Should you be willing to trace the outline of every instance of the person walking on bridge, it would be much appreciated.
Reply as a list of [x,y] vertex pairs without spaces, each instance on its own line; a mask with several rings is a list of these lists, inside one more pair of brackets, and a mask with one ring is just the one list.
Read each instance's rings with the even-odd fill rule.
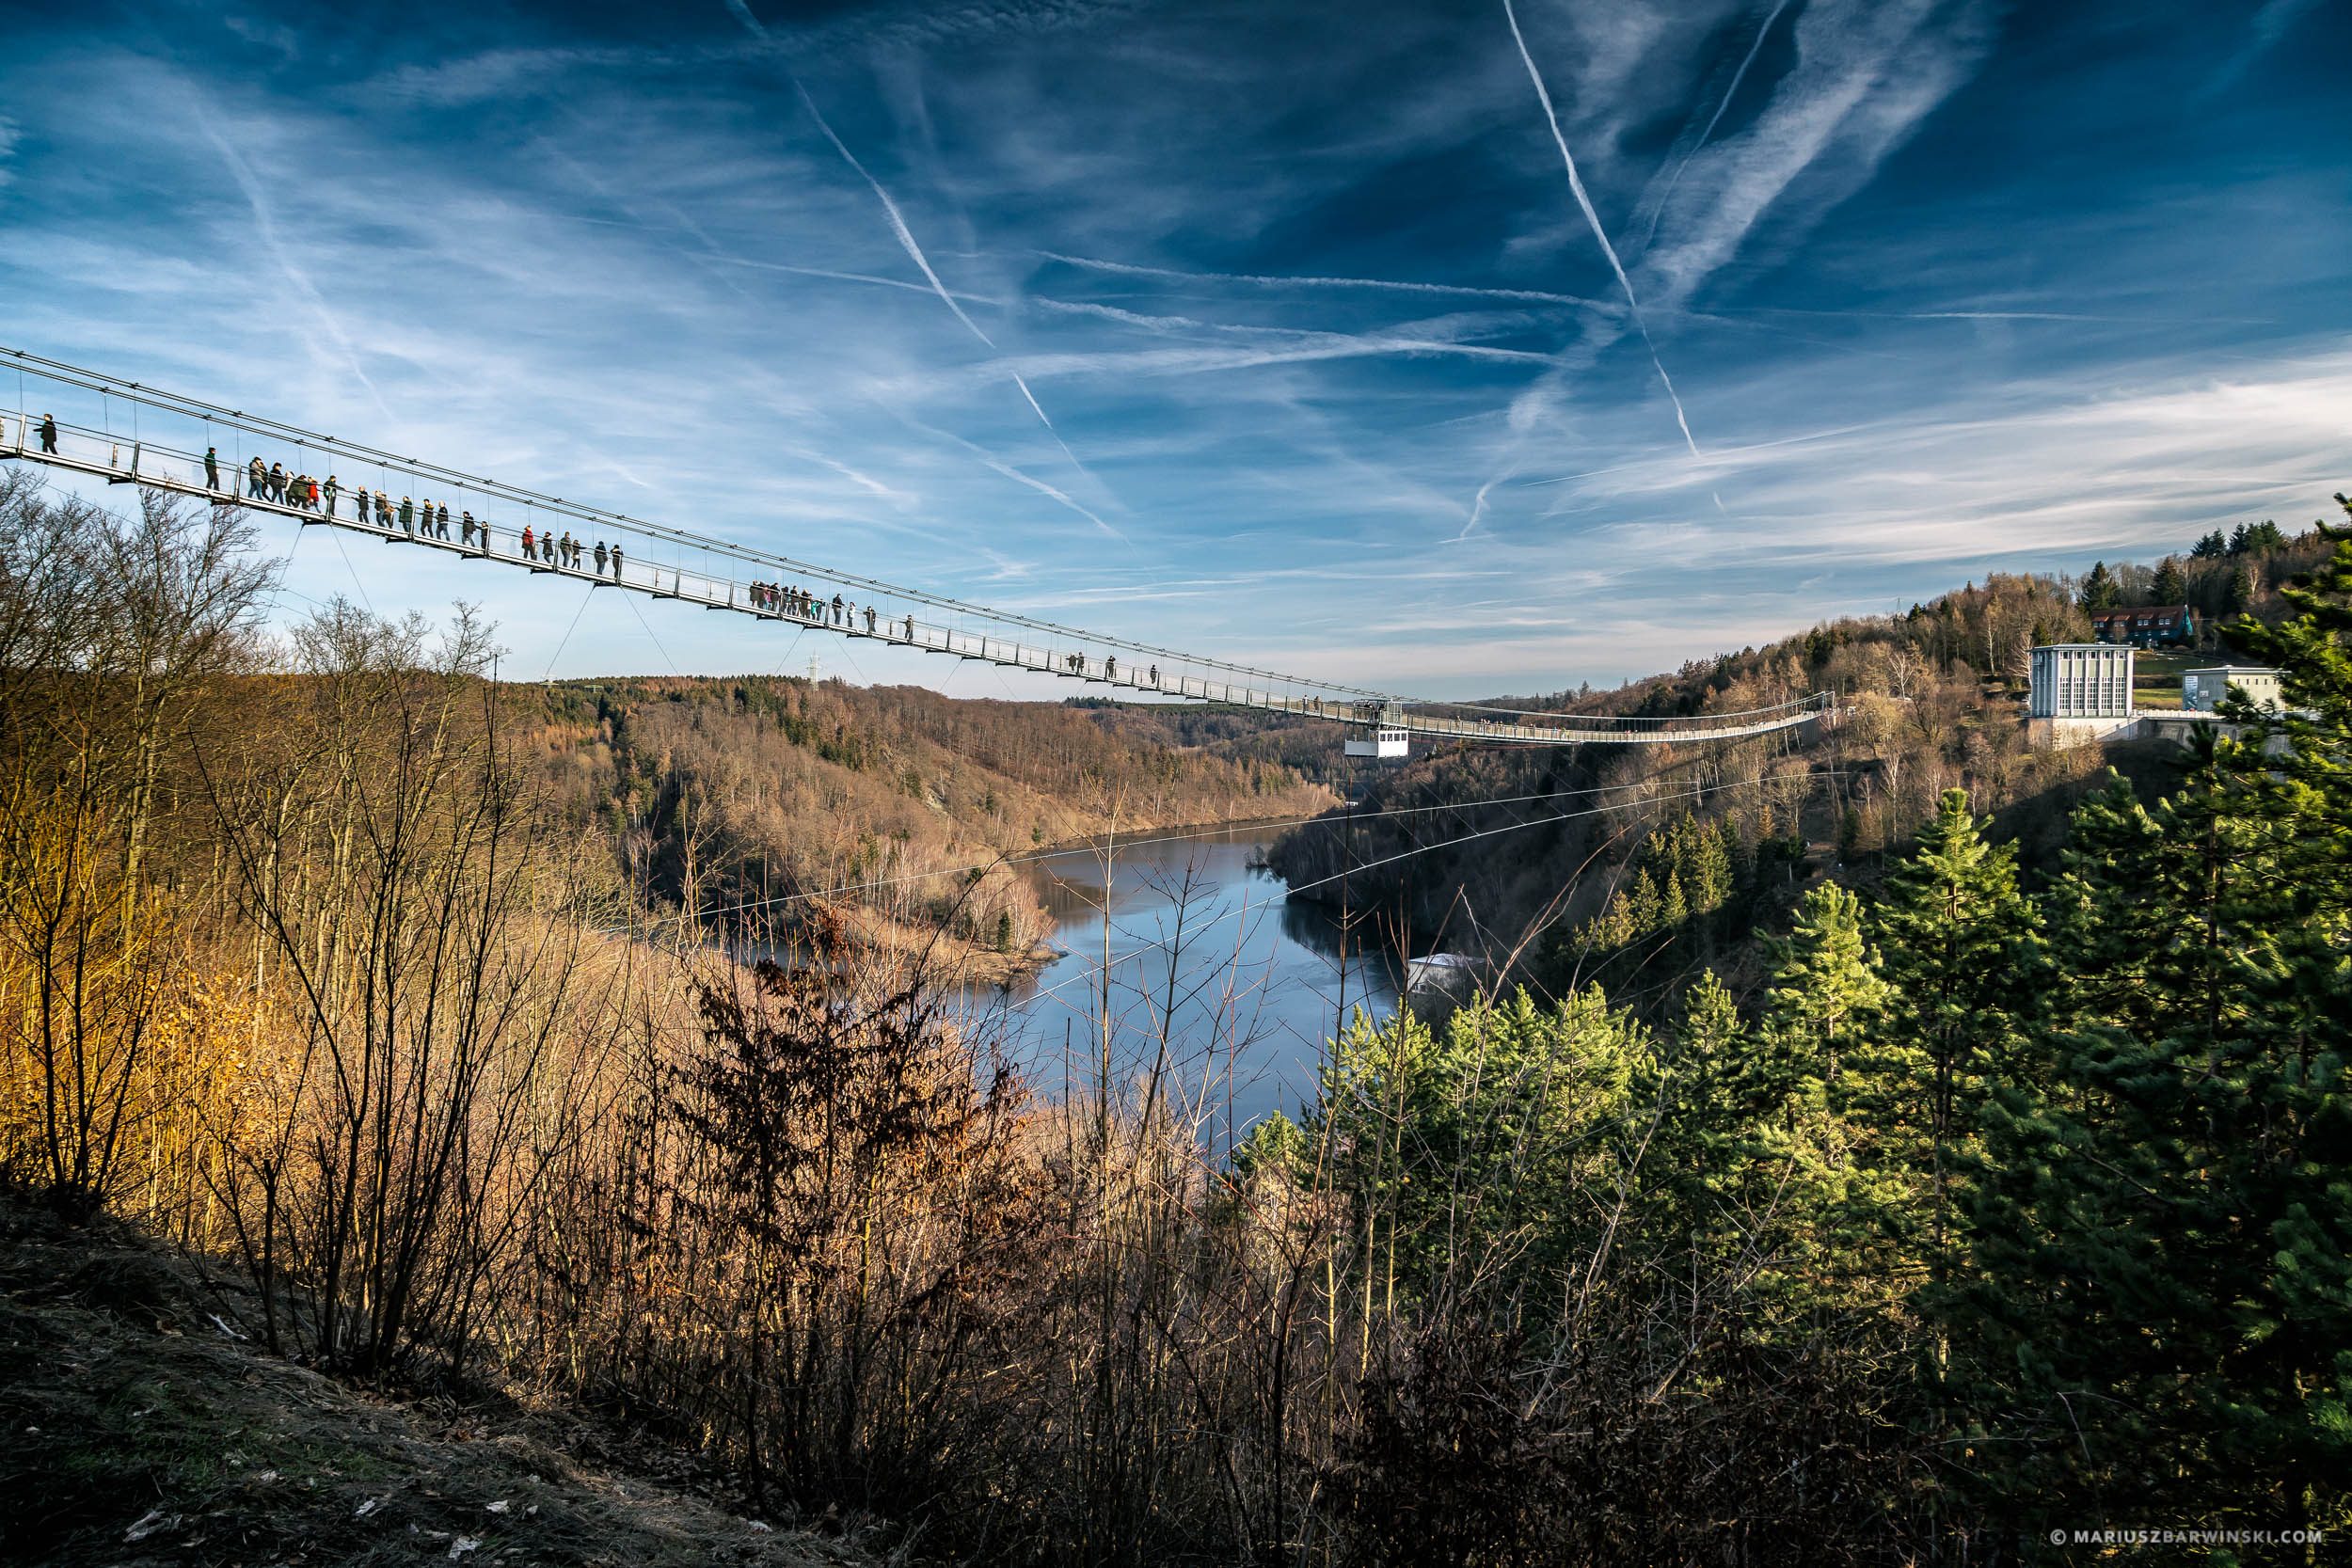
[[398,522],[403,531],[413,538],[415,531],[414,526],[414,508],[410,499],[404,495],[398,510]]
[[528,523],[520,535],[524,559],[535,561],[536,555],[535,535],[532,528]]
[[607,566],[609,554],[606,545],[603,541],[597,541],[593,553],[596,575],[600,578],[604,575]]
[[272,462],[265,477],[265,490],[267,498],[277,504],[284,505],[286,495],[287,475],[281,465]]
[[622,581],[622,548],[616,541],[612,549],[612,576],[616,584]]
[[330,474],[325,483],[322,495],[322,512],[326,517],[331,518],[335,516],[336,500],[340,491],[340,486],[336,476]]
[[444,542],[450,539],[450,515],[445,502],[437,504],[436,512],[436,537]]
[[208,489],[217,491],[219,487],[219,476],[216,448],[208,446],[203,461]]
[[246,493],[249,499],[262,499],[265,493],[266,475],[262,460],[257,454],[247,465],[246,476]]
[[57,427],[53,416],[45,413],[39,429],[41,451],[45,453],[56,455],[58,436]]

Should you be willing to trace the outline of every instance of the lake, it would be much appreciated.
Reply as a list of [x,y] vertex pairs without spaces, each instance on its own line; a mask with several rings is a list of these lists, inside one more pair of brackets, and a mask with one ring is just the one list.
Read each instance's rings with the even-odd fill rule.
[[[1310,1095],[1343,1006],[1385,1020],[1397,1006],[1396,959],[1363,930],[1344,940],[1335,914],[1313,903],[1288,901],[1284,883],[1260,863],[1277,832],[1242,826],[1160,843],[1156,832],[1118,847],[1107,878],[1102,850],[1075,848],[1027,863],[1041,903],[1053,914],[1059,958],[1001,998],[1009,1050],[1045,1099],[1086,1094],[1102,1071],[1099,1025],[1108,1012],[1112,1083],[1131,1088],[1147,1083],[1156,1068],[1162,1083],[1188,1110],[1204,1145],[1222,1154],[1233,1135],[1278,1109],[1292,1112]],[[1161,1019],[1169,1019],[1166,1053],[1161,1052]]]

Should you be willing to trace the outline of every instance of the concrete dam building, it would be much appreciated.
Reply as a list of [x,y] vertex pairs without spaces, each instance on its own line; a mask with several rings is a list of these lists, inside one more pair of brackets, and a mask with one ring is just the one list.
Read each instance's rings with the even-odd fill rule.
[[2279,672],[2267,668],[2223,666],[2184,673],[2180,710],[2137,710],[2133,698],[2135,648],[2129,643],[2048,644],[2030,649],[2030,684],[2026,720],[2030,743],[2039,748],[2062,749],[2099,741],[2169,738],[2185,743],[2199,725],[2210,725],[2222,695],[2233,689],[2274,710],[2281,705]]
[[2029,737],[2036,746],[2063,748],[2117,736],[2135,723],[2132,698],[2134,647],[2127,642],[2041,645],[2030,651],[2030,684],[2027,717]]

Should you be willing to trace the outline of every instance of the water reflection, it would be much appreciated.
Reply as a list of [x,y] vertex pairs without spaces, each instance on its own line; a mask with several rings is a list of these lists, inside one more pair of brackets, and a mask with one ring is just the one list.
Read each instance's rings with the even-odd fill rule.
[[1343,1010],[1386,1018],[1396,1006],[1395,959],[1384,951],[1361,952],[1362,933],[1346,938],[1325,909],[1286,900],[1284,884],[1261,863],[1272,832],[1235,828],[1188,840],[1120,846],[1107,870],[1100,851],[1076,850],[1030,863],[1028,871],[1064,956],[1006,995],[973,998],[975,1006],[1002,1010],[1010,1051],[1048,1096],[1083,1088],[1102,1073],[1101,1024],[1108,1017],[1110,1080],[1130,1089],[1157,1075],[1216,1148],[1275,1109],[1294,1110],[1312,1090],[1327,1040]]

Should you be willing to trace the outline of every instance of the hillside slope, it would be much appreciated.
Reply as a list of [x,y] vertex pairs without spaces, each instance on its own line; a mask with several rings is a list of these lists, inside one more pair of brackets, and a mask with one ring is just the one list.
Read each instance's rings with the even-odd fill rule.
[[0,1196],[0,1560],[67,1567],[230,1562],[642,1564],[736,1563],[817,1568],[868,1560],[844,1544],[740,1517],[680,1484],[690,1477],[674,1454],[632,1469],[608,1451],[619,1443],[571,1416],[449,1403],[391,1404],[255,1350],[193,1266],[107,1223],[85,1230]]
[[[1049,928],[1023,883],[1002,874],[971,882],[946,873],[1106,831],[1310,816],[1338,802],[1331,791],[1277,755],[1269,738],[1283,723],[1232,715],[1157,715],[1148,708],[950,699],[931,690],[751,676],[735,678],[639,678],[562,683],[543,689],[539,736],[550,801],[578,822],[605,827],[638,895],[648,903],[693,907],[722,925],[762,926],[757,916],[798,895],[827,893],[915,929],[949,926],[966,937],[1018,950]],[[1290,722],[1289,749],[1311,755],[1338,745],[1333,726]]]
[[[1867,882],[1955,785],[2019,844],[2028,868],[2056,847],[2072,807],[2110,765],[2159,790],[2181,758],[2169,742],[2034,752],[2023,726],[2027,649],[2039,642],[2090,641],[2086,603],[2153,603],[2160,587],[2209,613],[2274,619],[2286,610],[2277,586],[2321,559],[2323,537],[2241,530],[2236,544],[2213,534],[2195,558],[2100,567],[2092,578],[1996,575],[1898,615],[1840,618],[1768,645],[1702,659],[1616,690],[1496,699],[1499,705],[1547,711],[1672,717],[1756,709],[1826,689],[1839,710],[1832,720],[1776,736],[1710,746],[1597,747],[1521,752],[1457,746],[1429,751],[1377,777],[1356,813],[1289,832],[1270,856],[1279,875],[1368,924],[1367,936],[1408,946],[1517,956],[1518,977],[1555,990],[1600,976],[1615,998],[1635,1003],[1670,995],[1700,967],[1715,968],[1739,990],[1757,974],[1752,940],[1819,876]],[[2198,649],[2152,658],[2142,702],[2177,692],[2179,668],[2234,657],[2208,619]]]

